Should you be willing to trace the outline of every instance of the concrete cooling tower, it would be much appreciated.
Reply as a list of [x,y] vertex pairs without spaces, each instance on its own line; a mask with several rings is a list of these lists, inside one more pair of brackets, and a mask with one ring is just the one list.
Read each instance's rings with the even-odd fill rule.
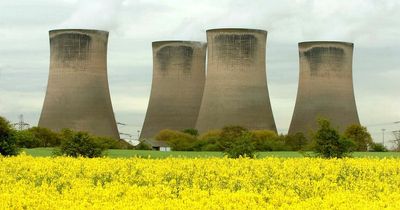
[[289,130],[289,134],[293,134],[300,132],[308,135],[311,130],[315,130],[317,127],[316,119],[320,117],[329,119],[334,127],[342,131],[348,126],[352,124],[359,124],[359,120],[357,112],[353,88],[352,75],[352,66],[353,44],[344,42],[303,42],[299,44],[300,70],[298,92],[294,112]]
[[161,41],[152,43],[153,55],[153,75],[151,93],[146,115],[140,138],[150,138],[155,136],[160,130],[165,129],[181,130],[189,128],[194,128],[198,114],[202,98],[205,80],[205,70],[206,44],[201,42],[181,41]]
[[276,128],[270,103],[266,78],[266,43],[267,31],[248,29],[213,29],[207,31],[208,52],[207,73],[206,83],[201,106],[196,127],[200,132],[221,128],[225,126],[234,125],[244,126],[249,129],[265,129],[272,130],[276,132]]
[[64,30],[53,30],[49,32],[50,38],[50,69],[47,90],[42,111],[38,125],[55,131],[59,131],[64,128],[68,128],[81,131],[87,131],[95,135],[111,137],[119,139],[119,135],[116,124],[109,92],[107,73],[107,50],[108,32],[95,30],[66,29]]

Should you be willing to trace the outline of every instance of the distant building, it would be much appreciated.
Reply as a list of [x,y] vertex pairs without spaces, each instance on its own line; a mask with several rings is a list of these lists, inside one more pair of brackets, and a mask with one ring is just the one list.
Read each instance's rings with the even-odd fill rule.
[[298,91],[294,112],[289,130],[289,134],[293,134],[300,132],[308,135],[311,130],[315,130],[318,126],[316,120],[320,117],[329,119],[333,127],[338,128],[341,132],[348,126],[352,124],[359,124],[359,122],[353,88],[352,70],[353,48],[353,43],[322,41],[315,42],[303,42],[299,43],[300,69]]
[[140,136],[141,139],[154,137],[159,131],[164,129],[181,130],[195,127],[195,125],[200,107],[205,80],[205,72],[206,44],[201,42],[183,41],[160,41],[152,43],[153,55],[153,75],[151,91],[149,102],[142,130]]
[[144,140],[144,143],[149,144],[147,145],[151,146],[152,150],[163,151],[167,151],[165,152],[171,151],[171,147],[165,142],[164,141],[160,141],[152,139],[148,139]]
[[234,125],[242,126],[251,129],[264,129],[271,130],[276,132],[276,126],[274,120],[270,102],[266,77],[266,53],[267,31],[253,29],[224,28],[207,30],[207,43],[208,47],[207,56],[207,74],[205,87],[199,114],[197,121],[196,128],[201,133],[210,130],[219,129],[225,126]]
[[108,31],[72,29],[63,29],[49,31],[50,41],[50,69],[46,94],[38,126],[48,128],[55,131],[59,131],[64,128],[67,128],[79,131],[86,131],[98,136],[105,136],[119,139],[119,135],[113,111],[108,84],[107,71],[107,55]]

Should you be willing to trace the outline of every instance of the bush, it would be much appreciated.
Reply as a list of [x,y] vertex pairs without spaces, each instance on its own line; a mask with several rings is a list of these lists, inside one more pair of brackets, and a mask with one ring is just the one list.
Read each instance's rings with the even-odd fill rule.
[[0,154],[4,156],[11,156],[18,155],[19,153],[19,149],[17,146],[16,140],[13,136],[14,132],[16,132],[12,128],[9,122],[4,118],[0,116]]
[[309,144],[309,140],[307,139],[303,133],[300,132],[293,135],[289,135],[285,136],[285,144],[288,149],[292,151],[298,151],[305,150],[307,149]]
[[198,151],[223,151],[223,149],[219,143],[220,136],[221,134],[221,130],[211,130],[199,136],[198,140],[194,142],[193,146],[193,150]]
[[197,138],[193,136],[183,132],[166,129],[161,131],[156,135],[155,139],[160,141],[164,141],[168,143],[169,146],[171,146],[171,149],[177,151],[192,151],[193,149],[193,145]]
[[40,127],[33,127],[27,130],[32,133],[39,142],[34,146],[37,147],[56,147],[60,146],[61,142],[61,138],[59,134],[50,130],[51,129]]
[[91,136],[98,146],[108,149],[119,149],[118,141],[112,138],[108,137]]
[[193,136],[197,137],[199,134],[198,130],[197,130],[193,128],[188,128],[190,129],[186,129],[182,130],[182,132]]
[[253,134],[255,147],[257,151],[278,151],[287,150],[283,136],[278,136],[275,131],[267,130],[252,130],[254,131],[249,131]]
[[15,131],[13,136],[18,146],[18,147],[25,148],[31,148],[40,147],[41,143],[41,140],[34,135],[33,133],[28,130],[22,130],[20,131]]
[[152,147],[143,140],[141,140],[139,144],[135,146],[135,150],[152,150]]
[[63,138],[61,142],[60,151],[56,153],[63,155],[74,157],[82,156],[91,158],[98,157],[102,156],[103,151],[107,148],[97,142],[95,137],[91,136],[86,132],[76,132],[66,129],[68,130],[63,130],[62,135]]
[[237,157],[244,156],[253,157],[256,150],[254,142],[254,138],[253,134],[248,131],[247,129],[240,126],[227,126],[222,129],[218,142],[220,146],[224,149],[224,153],[228,155],[228,157],[235,158],[239,158]]
[[244,133],[243,133],[239,136],[234,136],[232,137],[234,138],[229,141],[229,146],[225,149],[224,153],[228,155],[228,157],[232,158],[247,157],[254,157],[255,153],[255,147],[252,134],[248,132]]
[[347,127],[344,133],[344,136],[349,139],[353,140],[356,146],[355,145],[355,150],[358,151],[367,151],[369,146],[371,146],[373,143],[372,138],[370,134],[367,130],[367,128],[360,125],[349,125],[351,126]]
[[217,129],[215,130],[211,130],[199,136],[199,140],[207,140],[211,138],[215,139],[216,138],[220,138],[222,130]]
[[117,143],[118,147],[117,149],[135,149],[135,146],[134,146],[130,143],[124,140],[124,139],[115,140],[119,143]]
[[370,151],[375,152],[386,152],[388,151],[385,146],[381,143],[372,143],[370,146]]
[[340,136],[336,129],[331,128],[330,122],[326,119],[319,119],[318,122],[319,128],[313,137],[315,143],[314,147],[314,151],[320,156],[327,158],[341,158],[346,156],[350,154],[355,146],[354,142],[350,140]]

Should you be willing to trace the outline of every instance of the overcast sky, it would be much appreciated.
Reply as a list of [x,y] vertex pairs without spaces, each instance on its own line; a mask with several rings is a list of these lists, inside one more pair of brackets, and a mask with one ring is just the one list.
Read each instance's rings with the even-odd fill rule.
[[298,52],[297,43],[301,41],[326,40],[353,42],[355,47],[353,65],[354,88],[359,116],[362,124],[366,125],[377,141],[382,141],[382,128],[386,129],[386,140],[393,139],[390,131],[400,129],[400,123],[395,124],[400,118],[400,1],[396,0],[283,0],[279,1],[265,0],[240,1],[230,0],[215,0],[198,1],[170,0],[166,1],[154,0],[140,1],[132,0],[0,0],[0,114],[12,121],[17,122],[19,114],[23,114],[26,121],[32,125],[36,125],[39,118],[46,90],[49,65],[49,44],[48,31],[52,29],[69,28],[84,28],[105,30],[109,31],[108,70],[111,96],[117,121],[129,124],[120,128],[120,132],[135,134],[141,127],[144,119],[151,87],[152,65],[151,42],[157,40],[169,40],[174,39],[206,41],[205,31],[210,28],[227,27],[241,27],[268,30],[267,47],[267,76],[269,91],[275,119],[279,132],[286,133],[290,123],[296,98],[298,81]]

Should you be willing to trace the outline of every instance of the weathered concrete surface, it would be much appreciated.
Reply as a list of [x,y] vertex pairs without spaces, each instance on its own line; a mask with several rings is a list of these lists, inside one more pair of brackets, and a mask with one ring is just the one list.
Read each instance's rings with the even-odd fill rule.
[[289,130],[289,134],[294,134],[298,132],[302,132],[309,135],[311,130],[315,130],[317,127],[316,119],[320,117],[328,118],[334,127],[342,131],[350,124],[359,124],[359,120],[354,95],[352,77],[352,66],[353,44],[344,42],[303,42],[299,44],[300,70],[298,92],[294,112]]
[[196,127],[201,132],[220,128],[230,125],[239,125],[251,129],[267,129],[276,131],[276,129],[269,98],[266,77],[266,42],[267,32],[262,30],[242,29],[213,29],[207,31],[208,51],[207,76],[204,94]]
[[206,44],[201,42],[181,41],[162,41],[158,42],[153,42],[152,46],[153,50],[153,76],[151,93],[148,107],[145,119],[141,133],[141,138],[149,138],[155,136],[160,130],[165,129],[181,130],[189,128],[194,128],[197,118],[202,98],[205,80],[205,70]]
[[107,136],[119,139],[119,135],[116,124],[110,97],[107,75],[107,52],[108,32],[104,31],[72,29],[66,29],[64,30],[53,30],[49,32],[50,40],[50,70],[46,95],[42,111],[38,125],[55,131],[59,131],[64,128],[68,128],[81,131],[86,131],[99,136]]

